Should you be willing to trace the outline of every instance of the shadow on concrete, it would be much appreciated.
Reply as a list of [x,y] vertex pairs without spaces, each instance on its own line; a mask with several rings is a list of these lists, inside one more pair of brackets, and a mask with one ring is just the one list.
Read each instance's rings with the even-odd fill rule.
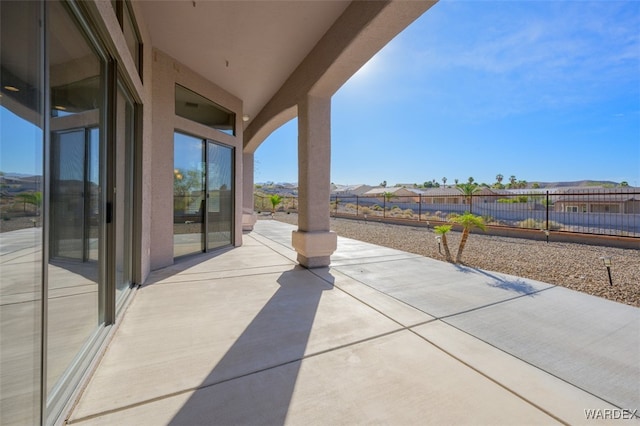
[[232,345],[201,385],[191,396],[172,419],[170,425],[223,424],[233,425],[246,424],[281,425],[285,423],[302,360],[305,352],[322,293],[333,288],[333,283],[318,278],[302,267],[297,267],[293,270],[285,272],[278,278],[279,288]]
[[483,275],[491,279],[493,281],[486,283],[490,286],[513,292],[522,295],[526,295],[533,296],[542,289],[540,289],[535,287],[526,281],[519,278],[513,277],[513,279],[504,279],[506,278],[480,269],[468,267],[467,266],[455,265],[456,269],[460,272],[467,273],[474,273]]

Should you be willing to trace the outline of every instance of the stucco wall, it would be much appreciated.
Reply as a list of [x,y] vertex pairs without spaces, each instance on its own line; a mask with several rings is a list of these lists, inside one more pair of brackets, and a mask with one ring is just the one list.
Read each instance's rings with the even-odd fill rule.
[[[152,162],[151,173],[152,187],[150,243],[151,250],[150,259],[152,270],[173,264],[173,207],[174,131],[179,130],[205,139],[209,139],[235,148],[234,211],[234,245],[242,245],[242,176],[243,172],[242,157],[242,101],[202,77],[159,50],[154,49],[152,53],[153,80],[152,85]],[[229,135],[175,115],[175,83],[185,87],[228,109],[236,114],[236,136]]]

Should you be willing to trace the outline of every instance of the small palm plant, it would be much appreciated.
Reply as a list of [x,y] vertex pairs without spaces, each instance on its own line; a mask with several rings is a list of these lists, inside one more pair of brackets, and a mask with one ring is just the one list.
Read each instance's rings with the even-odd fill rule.
[[269,198],[272,205],[272,214],[275,214],[276,208],[282,201],[282,196],[278,194],[274,194],[269,197]]
[[446,235],[451,229],[453,225],[441,225],[436,227],[435,225],[434,230],[437,234],[441,236],[442,244],[445,253],[445,257],[448,262],[452,262],[452,258],[451,253],[449,249]]
[[486,226],[482,217],[474,215],[466,211],[463,215],[460,215],[450,219],[453,222],[462,225],[463,231],[461,239],[455,261],[456,263],[460,263],[463,250],[466,244],[470,230],[470,229],[474,228],[478,228],[482,230],[486,230]]

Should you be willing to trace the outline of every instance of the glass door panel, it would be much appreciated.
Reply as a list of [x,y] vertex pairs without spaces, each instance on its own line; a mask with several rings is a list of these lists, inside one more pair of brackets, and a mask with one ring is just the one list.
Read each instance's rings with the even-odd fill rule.
[[208,221],[207,226],[207,250],[231,244],[232,240],[233,218],[233,152],[231,148],[207,141],[207,212]]
[[174,257],[201,252],[204,250],[203,226],[204,222],[204,177],[203,144],[202,139],[175,132],[174,137],[174,168],[173,172],[174,192]]
[[103,324],[104,299],[105,231],[105,151],[103,123],[106,63],[85,35],[66,2],[46,1],[50,106],[50,182],[49,255],[46,311],[47,315],[46,379],[47,423],[56,417],[73,390],[95,347],[95,338]]

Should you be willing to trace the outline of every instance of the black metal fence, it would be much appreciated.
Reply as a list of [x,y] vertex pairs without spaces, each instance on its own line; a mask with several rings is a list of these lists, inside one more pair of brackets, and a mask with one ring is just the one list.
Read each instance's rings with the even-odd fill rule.
[[[640,238],[640,191],[636,188],[578,190],[561,192],[539,191],[517,193],[479,193],[469,196],[454,193],[428,194],[409,196],[331,196],[329,208],[332,215],[376,219],[392,218],[398,220],[422,222],[445,222],[453,215],[469,212],[483,217],[488,225],[503,227],[545,230],[579,233]],[[278,211],[297,211],[297,197],[284,197],[283,203],[278,206]],[[271,211],[271,203],[268,197],[255,196],[256,211]]]

